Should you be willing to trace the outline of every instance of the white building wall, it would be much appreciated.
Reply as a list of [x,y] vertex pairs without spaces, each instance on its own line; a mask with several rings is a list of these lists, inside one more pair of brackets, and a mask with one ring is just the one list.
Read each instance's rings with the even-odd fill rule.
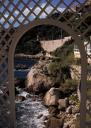
[[[80,58],[80,53],[78,48],[77,45],[74,45],[74,54],[75,58]],[[86,41],[85,40],[84,44],[87,44],[86,50],[88,55],[91,55],[91,43],[89,43]],[[90,58],[88,61],[89,62],[91,62]]]
[[59,47],[63,46],[63,45],[66,41],[71,40],[71,39],[70,35],[69,37],[65,37],[62,39],[57,40],[53,40],[45,41],[46,40],[41,41],[41,45],[44,50],[48,52],[53,52],[55,50]]

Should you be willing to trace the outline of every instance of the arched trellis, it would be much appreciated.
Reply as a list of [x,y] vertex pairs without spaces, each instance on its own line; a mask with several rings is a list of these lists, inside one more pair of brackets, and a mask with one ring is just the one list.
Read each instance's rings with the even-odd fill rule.
[[[82,67],[81,78],[81,85],[82,83],[81,90],[81,98],[82,96],[81,105],[81,121],[80,126],[81,128],[85,128],[88,126],[90,126],[90,122],[86,123],[86,102],[87,84],[87,61],[86,57],[87,57],[91,58],[88,54],[88,57],[85,50],[85,48],[87,45],[86,43],[84,46],[84,38],[86,38],[86,34],[90,29],[91,31],[91,23],[89,26],[85,21],[86,17],[87,18],[85,14],[83,12],[83,17],[81,17],[79,23],[77,24],[75,24],[71,21],[75,20],[76,17],[77,19],[77,14],[80,13],[81,10],[85,8],[85,4],[90,0],[71,0],[71,2],[67,3],[66,4],[66,0],[61,1],[57,0],[56,2],[53,0],[45,1],[45,5],[44,6],[41,4],[40,3],[44,1],[40,0],[31,0],[33,1],[26,0],[17,1],[13,2],[14,1],[9,1],[3,0],[5,1],[1,1],[1,5],[0,14],[1,12],[0,19],[0,26],[2,30],[1,34],[0,35],[0,47],[2,50],[1,56],[0,71],[0,78],[7,76],[7,57],[8,59],[8,79],[9,83],[8,85],[10,101],[10,128],[16,127],[15,126],[15,116],[14,93],[14,84],[13,63],[14,51],[17,43],[23,34],[33,27],[44,24],[48,24],[63,28],[66,31],[75,39],[75,42],[78,46],[80,50],[81,56]],[[68,11],[69,10],[73,12],[73,14],[68,20],[67,17],[65,15],[66,11]],[[73,9],[73,5],[75,5],[77,4],[79,5],[79,9],[77,10]],[[83,23],[85,28],[83,32],[80,28],[80,27]],[[56,11],[59,15],[59,16],[55,18],[53,15],[55,14]],[[29,4],[33,3],[34,4],[32,8],[29,7]],[[65,7],[64,11],[62,8],[61,8],[62,3]],[[47,11],[49,7],[53,8],[49,12]],[[22,9],[20,5],[21,4],[23,4],[24,7]],[[11,12],[10,7],[11,5],[13,9]],[[38,9],[41,11],[37,12],[36,13],[36,8],[38,11]],[[64,22],[62,21],[61,20],[62,17],[64,20]],[[15,14],[17,11],[17,16],[15,16]],[[27,8],[27,13],[23,13],[26,11]],[[28,17],[32,16],[32,19]],[[10,13],[8,14],[8,16],[6,12]],[[13,19],[12,21],[11,23],[11,19]],[[17,27],[17,28],[14,27],[18,26]],[[80,36],[80,37],[78,36],[79,34]],[[90,97],[89,95],[88,99]]]
[[[20,28],[18,28],[15,34],[13,39],[9,50],[8,60],[9,66],[8,64],[9,68],[8,66],[9,71],[8,76],[9,74],[9,88],[10,96],[10,100],[12,104],[11,105],[11,112],[12,112],[11,116],[11,120],[15,120],[15,115],[14,108],[15,110],[14,98],[15,100],[14,93],[14,71],[13,73],[14,65],[14,54],[16,46],[20,39],[23,35],[24,34],[29,30],[37,26],[42,25],[53,25],[57,27],[61,28],[70,34],[75,41],[75,44],[77,44],[80,51],[81,57],[82,58],[81,61],[82,65],[81,66],[82,69],[81,76],[82,79],[81,80],[82,85],[81,92],[81,97],[84,97],[81,99],[83,99],[81,103],[81,127],[84,127],[85,126],[85,122],[82,120],[85,120],[86,114],[85,116],[86,112],[85,113],[86,109],[86,106],[85,108],[86,101],[85,103],[86,99],[86,85],[87,73],[86,75],[87,67],[86,69],[87,65],[87,62],[85,49],[84,45],[79,37],[76,32],[75,32],[71,29],[70,28],[66,23],[62,23],[55,20],[49,19],[45,19],[43,20],[37,20],[32,22],[25,27],[23,26]],[[22,30],[22,34],[21,32]],[[13,121],[12,123],[14,123]],[[13,124],[12,125],[13,127]]]

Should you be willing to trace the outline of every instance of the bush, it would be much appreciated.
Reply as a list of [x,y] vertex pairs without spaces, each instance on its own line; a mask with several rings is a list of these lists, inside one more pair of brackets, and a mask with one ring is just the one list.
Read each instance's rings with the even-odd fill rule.
[[66,79],[71,79],[70,67],[69,66],[61,67],[60,63],[56,62],[54,62],[50,64],[48,68],[49,73],[51,77],[55,84],[56,82],[57,84],[60,83],[64,83]]
[[52,55],[60,58],[58,61],[57,60],[53,60],[54,62],[57,61],[59,64],[60,62],[61,67],[67,66],[73,63],[74,63],[74,55],[73,51],[74,47],[73,40],[72,39],[66,42],[65,43],[62,47],[57,48],[52,54],[51,52]]
[[62,92],[64,93],[65,97],[68,96],[70,96],[72,93],[77,91],[78,81],[70,79],[66,79],[65,82],[66,83],[60,83],[60,87],[59,87]]
[[71,41],[67,41],[64,45],[53,52],[52,55],[57,56],[55,57],[60,57],[60,59],[56,60],[58,59],[54,59],[49,65],[48,69],[49,73],[51,76],[52,78],[53,76],[54,81],[64,83],[66,79],[71,79],[70,66],[74,61],[73,46],[73,40],[69,40]]
[[67,79],[65,81],[65,87],[70,88],[72,90],[76,90],[78,85],[78,81],[77,80]]
[[58,69],[62,68],[60,66],[60,63],[56,62],[51,62],[48,67],[48,70],[49,74],[55,77],[57,76],[57,74],[61,71]]
[[70,100],[75,102],[75,106],[76,104],[79,108],[80,106],[80,102],[78,98],[78,96],[73,94],[74,95],[70,95],[69,100]]

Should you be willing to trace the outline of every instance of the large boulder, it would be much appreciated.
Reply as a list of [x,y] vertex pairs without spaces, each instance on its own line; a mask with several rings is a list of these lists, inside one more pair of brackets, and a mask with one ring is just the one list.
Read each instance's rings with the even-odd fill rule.
[[58,107],[60,110],[64,110],[68,107],[69,103],[69,99],[67,98],[63,99],[59,99],[58,101],[58,105],[59,103]]
[[48,75],[47,67],[48,63],[45,61],[40,61],[32,67],[27,76],[27,81],[26,85],[29,91],[32,91],[38,93],[42,93],[46,91],[51,88],[51,87],[53,84],[52,80],[51,79]]
[[74,106],[72,108],[72,114],[76,114],[80,112],[80,106],[78,105]]
[[60,97],[60,92],[58,88],[55,88],[53,87],[45,94],[44,99],[44,104],[47,106],[54,106],[58,105],[58,101]]
[[67,115],[68,114],[72,114],[72,106],[69,106],[66,110]]

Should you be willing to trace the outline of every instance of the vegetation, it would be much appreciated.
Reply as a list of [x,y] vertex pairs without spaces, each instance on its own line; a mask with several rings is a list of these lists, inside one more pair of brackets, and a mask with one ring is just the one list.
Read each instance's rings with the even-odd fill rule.
[[[25,50],[25,48],[27,52],[28,50],[28,54],[33,54],[32,49],[33,45],[32,47],[33,42],[36,42],[36,40],[53,40],[62,38],[66,36],[69,36],[68,33],[67,33],[63,30],[57,27],[50,25],[42,25],[38,26],[32,29],[25,34],[19,42],[17,48],[16,47],[16,52],[17,52],[24,51],[26,54]],[[82,33],[86,31],[87,27],[88,24],[88,27],[91,23],[91,13],[90,15],[91,9],[91,3],[90,3],[86,5],[85,6],[85,7],[81,9],[77,5],[76,9],[78,12],[78,13],[74,15],[74,11],[68,10],[65,11],[64,15],[60,17],[60,13],[58,12],[56,12],[50,16],[54,19],[59,18],[59,20],[62,22],[66,22],[66,20],[69,20],[74,26],[78,26],[77,29],[79,29]],[[91,34],[91,30],[89,29],[86,34],[85,36],[88,40]],[[38,52],[38,48],[35,44],[37,45],[37,43],[34,43],[34,46],[36,49],[37,54]],[[83,22],[79,22],[81,21],[81,18]],[[39,49],[41,49],[40,46]],[[18,47],[19,45],[19,49]],[[34,41],[31,41],[32,40]],[[19,50],[20,48],[20,51]],[[35,55],[35,52],[34,53]]]
[[[29,41],[24,40],[19,44],[18,44],[16,49],[16,53],[22,53],[34,55],[40,53],[42,50],[43,52],[43,50],[39,41]],[[26,39],[25,37],[24,39]],[[23,42],[25,41],[25,43]]]
[[73,95],[75,94],[71,95],[70,94],[69,100],[74,101],[75,105],[79,107],[77,108],[80,108],[80,102],[77,96],[78,95]]
[[[21,52],[29,54],[34,54],[38,53],[42,50],[43,50],[40,45],[40,42],[35,40],[49,40],[58,39],[62,38],[66,36],[69,36],[68,33],[65,32],[61,29],[54,26],[45,25],[41,25],[34,28],[26,33],[19,42],[19,44],[16,49],[16,53],[19,52],[17,53]],[[81,60],[74,60],[73,50],[74,44],[73,45],[73,40],[69,40],[71,41],[66,42],[62,47],[57,49],[57,50],[50,54],[53,54],[51,55],[61,58],[57,60],[55,58],[49,65],[48,69],[50,74],[52,78],[53,79],[58,83],[64,83],[68,82],[65,80],[69,79],[67,80],[71,79],[70,70],[70,65],[72,64],[76,64],[80,65]],[[89,12],[84,10],[86,10],[85,6],[83,9],[80,9],[79,13],[78,13],[74,15],[74,11],[69,10],[65,11],[65,12],[63,17],[60,17],[60,13],[56,12],[58,13],[52,14],[51,18],[52,17],[53,19],[60,18],[58,19],[62,22],[66,22],[66,19],[71,21],[70,22],[75,26],[77,26],[81,19],[83,19],[84,16],[85,18],[81,24],[77,27],[81,32],[84,32],[87,28],[84,22],[88,25],[90,25],[91,21],[91,14],[86,12]],[[91,34],[91,30],[90,30],[86,33],[86,37],[88,37],[88,39]],[[79,10],[79,7],[77,7],[76,10]],[[90,4],[89,6],[91,6]],[[31,40],[32,38],[32,42]]]
[[74,58],[73,50],[74,44],[73,45],[73,40],[69,40],[71,41],[67,41],[64,45],[53,52],[52,55],[56,55],[54,56],[59,57],[61,58],[59,60],[55,60],[55,58],[49,65],[48,70],[55,84],[53,85],[56,87],[60,87],[60,88],[65,94],[66,95],[71,93],[77,90],[78,81],[74,79],[71,78],[71,72],[70,68],[72,64],[78,63],[78,61],[76,62]]
[[70,90],[74,90],[74,92],[77,88],[78,82],[77,80],[67,79],[66,78],[65,83],[62,83],[60,87],[61,89],[65,91],[65,90],[69,89]]
[[53,59],[54,60],[50,63],[48,68],[49,72],[54,79],[54,81],[55,81],[59,82],[64,83],[66,79],[71,79],[70,68],[70,63],[71,65],[74,61],[73,48],[73,40],[69,40],[71,41],[66,42],[63,46],[59,48],[51,54],[57,56],[55,57],[60,57],[60,59],[59,60]]
[[68,36],[68,34],[66,32],[59,28],[54,26],[48,25],[40,25],[42,26],[38,26],[32,29],[23,35],[23,36],[20,40],[16,48],[16,53],[22,53],[22,52],[26,54],[36,54],[43,50],[41,47],[41,45],[39,41],[42,40],[54,40],[62,38],[66,36]]

